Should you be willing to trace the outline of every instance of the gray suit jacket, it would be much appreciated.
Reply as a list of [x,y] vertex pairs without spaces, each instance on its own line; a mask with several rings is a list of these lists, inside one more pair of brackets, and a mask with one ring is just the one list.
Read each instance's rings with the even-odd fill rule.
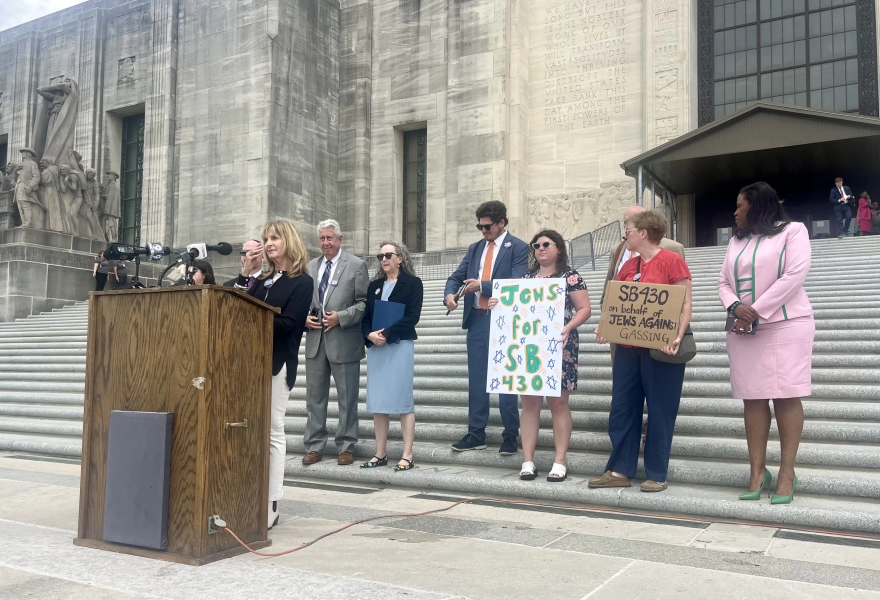
[[[366,304],[366,295],[369,282],[368,270],[363,260],[342,250],[335,271],[331,275],[325,295],[324,311],[338,313],[340,325],[327,331],[308,329],[306,335],[306,358],[314,358],[317,354],[322,335],[324,336],[325,350],[328,360],[335,363],[342,363],[359,361],[365,357],[365,349],[361,326]],[[319,256],[308,263],[308,271],[314,282],[314,291],[310,311],[320,307],[318,296],[320,281],[318,276],[320,263],[326,258]]]

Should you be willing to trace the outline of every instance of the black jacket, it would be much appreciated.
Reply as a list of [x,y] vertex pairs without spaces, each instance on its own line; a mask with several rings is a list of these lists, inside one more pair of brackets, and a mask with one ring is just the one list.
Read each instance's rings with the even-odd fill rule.
[[[385,336],[388,343],[392,343],[402,340],[413,340],[417,339],[415,327],[419,321],[423,302],[423,285],[421,279],[415,276],[400,271],[394,288],[387,301],[405,304],[404,316],[398,323],[386,329]],[[366,347],[370,347],[374,344],[366,338],[373,331],[372,324],[375,302],[380,299],[385,279],[372,280],[368,287],[366,308],[362,322],[362,330]]]
[[[282,310],[274,316],[273,355],[272,374],[277,376],[285,362],[287,366],[287,383],[292,389],[296,379],[299,349],[313,293],[313,278],[306,272],[293,278],[283,275],[267,289],[264,284],[272,278],[258,279],[247,293],[252,296]],[[240,286],[247,286],[247,278],[239,274],[238,282]]]

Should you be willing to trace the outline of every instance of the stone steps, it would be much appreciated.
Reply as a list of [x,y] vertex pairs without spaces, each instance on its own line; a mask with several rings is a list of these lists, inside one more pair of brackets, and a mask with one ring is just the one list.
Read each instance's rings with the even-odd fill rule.
[[[693,329],[700,353],[688,366],[669,470],[672,487],[665,494],[639,494],[637,489],[588,491],[585,479],[602,472],[610,447],[607,432],[611,379],[609,347],[594,344],[604,270],[582,273],[590,291],[594,316],[580,328],[580,389],[570,397],[574,423],[569,462],[571,481],[561,484],[521,482],[515,477],[522,457],[499,457],[501,426],[499,413],[493,407],[487,431],[489,450],[456,454],[449,447],[465,433],[467,417],[466,341],[459,311],[447,317],[441,302],[444,281],[425,281],[426,299],[416,345],[416,462],[425,468],[394,476],[388,471],[339,467],[329,460],[307,468],[294,459],[287,463],[287,474],[351,481],[399,483],[466,493],[505,494],[595,504],[643,506],[656,510],[770,521],[792,518],[814,527],[880,530],[880,420],[880,275],[874,267],[853,266],[853,257],[880,250],[880,239],[814,241],[814,266],[805,286],[814,305],[817,329],[813,360],[813,396],[804,402],[806,423],[799,455],[799,499],[787,509],[734,501],[749,478],[741,402],[730,397],[723,314],[715,287],[724,249],[689,249],[689,263],[695,278]],[[80,455],[88,305],[83,303],[0,325],[0,449],[70,456]],[[305,424],[304,359],[301,355],[297,384],[291,393],[286,419],[288,452],[303,453],[301,434]],[[374,452],[372,420],[365,407],[365,363],[361,370],[360,442],[355,453],[365,460]],[[543,411],[536,463],[545,474],[553,460],[551,420],[547,410]],[[399,456],[401,449],[399,424],[391,422],[389,456]],[[774,472],[780,453],[774,426],[767,455]],[[336,428],[335,390],[331,390],[329,430]],[[701,486],[700,503],[681,493],[693,485]]]

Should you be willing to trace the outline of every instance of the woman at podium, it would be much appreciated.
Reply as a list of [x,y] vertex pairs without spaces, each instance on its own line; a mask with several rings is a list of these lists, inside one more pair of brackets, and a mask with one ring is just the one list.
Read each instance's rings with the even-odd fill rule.
[[376,445],[376,453],[371,460],[363,464],[361,468],[373,468],[387,465],[386,448],[391,414],[399,414],[404,444],[403,455],[394,471],[410,470],[414,467],[413,447],[415,432],[415,422],[413,388],[414,372],[414,341],[417,337],[415,327],[419,320],[423,301],[423,283],[415,274],[408,250],[403,243],[383,242],[377,258],[382,266],[368,288],[366,309],[361,323],[367,349],[367,410],[373,413]]
[[[235,287],[281,310],[274,318],[273,358],[272,363],[272,395],[269,462],[269,501],[268,524],[270,530],[279,520],[278,502],[283,496],[284,463],[286,452],[284,418],[291,388],[295,384],[298,362],[298,353],[313,292],[313,280],[307,272],[308,253],[296,229],[291,222],[282,219],[266,222],[261,231],[261,246],[248,251]],[[248,291],[248,277],[260,268],[263,261],[268,263],[269,269],[261,274]]]

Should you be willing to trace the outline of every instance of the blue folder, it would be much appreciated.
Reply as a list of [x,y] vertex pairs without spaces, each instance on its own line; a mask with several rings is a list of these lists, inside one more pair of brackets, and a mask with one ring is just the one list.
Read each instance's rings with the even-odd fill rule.
[[372,325],[373,331],[378,331],[390,327],[398,322],[403,318],[405,309],[405,304],[395,302],[376,300],[374,305]]

